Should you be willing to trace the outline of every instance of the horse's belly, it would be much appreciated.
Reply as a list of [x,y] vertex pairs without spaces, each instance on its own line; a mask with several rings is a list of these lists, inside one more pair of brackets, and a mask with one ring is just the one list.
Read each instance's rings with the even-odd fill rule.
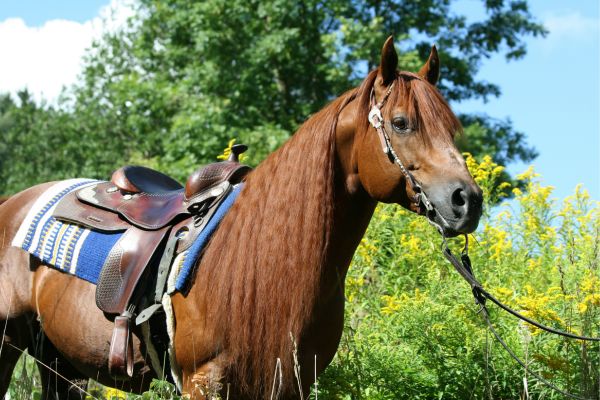
[[[66,274],[44,266],[40,266],[35,273],[32,294],[32,304],[39,315],[44,333],[69,362],[82,373],[102,383],[114,385],[114,379],[108,374],[108,358],[111,338],[114,325],[95,304],[95,286],[90,283]],[[131,383],[133,387],[139,386],[136,381],[149,383],[152,379],[147,375],[154,375],[145,360],[140,350],[140,342],[135,333],[133,337],[134,357],[134,378]]]

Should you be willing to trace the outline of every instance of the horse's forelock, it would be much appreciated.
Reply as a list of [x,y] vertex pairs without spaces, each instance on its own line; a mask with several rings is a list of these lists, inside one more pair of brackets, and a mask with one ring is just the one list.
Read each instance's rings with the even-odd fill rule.
[[403,100],[407,106],[408,117],[412,124],[417,127],[424,140],[427,145],[431,145],[434,140],[453,141],[454,135],[462,131],[462,127],[458,119],[444,98],[435,86],[431,85],[418,75],[406,72],[401,72],[398,77],[399,86],[401,90],[396,92],[396,96],[403,96]]
[[[428,83],[420,76],[411,72],[401,71],[394,82],[395,88],[390,94],[383,111],[385,119],[391,116],[385,114],[385,110],[389,110],[391,105],[400,103],[405,105],[408,119],[412,126],[418,127],[424,143],[429,146],[436,140],[453,140],[454,135],[463,131],[460,122],[436,87]],[[359,90],[359,109],[356,121],[363,121],[360,130],[361,134],[367,134],[369,126],[368,119],[368,113],[371,108],[370,97],[371,89],[374,85],[379,71],[374,69],[363,82]]]

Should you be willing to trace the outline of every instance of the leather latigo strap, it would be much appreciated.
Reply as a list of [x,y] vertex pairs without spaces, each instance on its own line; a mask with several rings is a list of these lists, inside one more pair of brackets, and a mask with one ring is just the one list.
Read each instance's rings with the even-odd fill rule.
[[102,269],[96,289],[96,304],[102,311],[112,314],[120,314],[126,311],[140,278],[169,229],[169,226],[156,231],[144,231],[132,226],[122,236],[112,249]]
[[130,316],[126,315],[116,316],[114,323],[115,323],[112,336],[109,353],[109,373],[116,378],[126,379],[132,377],[133,373],[133,345],[131,329],[131,321]]

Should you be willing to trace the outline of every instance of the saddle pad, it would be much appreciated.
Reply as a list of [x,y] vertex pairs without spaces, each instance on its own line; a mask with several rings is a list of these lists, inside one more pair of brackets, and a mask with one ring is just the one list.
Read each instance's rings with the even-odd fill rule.
[[47,264],[62,271],[69,273],[92,283],[96,284],[102,267],[112,247],[124,232],[108,233],[95,231],[73,224],[64,223],[51,216],[59,201],[70,192],[99,183],[99,181],[87,179],[72,179],[57,183],[45,191],[34,204],[25,218],[12,242],[13,246],[21,248]]
[[[45,191],[32,206],[12,242],[12,246],[21,248],[52,267],[71,274],[97,285],[100,272],[112,248],[124,232],[102,232],[57,220],[52,215],[59,201],[69,193],[98,183],[100,181],[85,179],[72,179],[55,184]],[[176,290],[183,291],[191,275],[198,258],[222,219],[233,204],[244,185],[239,183],[220,204],[210,220],[188,250],[179,254],[174,261],[172,276],[177,279],[170,285],[170,293]]]

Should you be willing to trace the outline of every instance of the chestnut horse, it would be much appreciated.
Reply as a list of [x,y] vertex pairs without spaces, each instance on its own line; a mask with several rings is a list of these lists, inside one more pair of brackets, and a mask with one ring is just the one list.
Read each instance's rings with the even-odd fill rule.
[[[397,72],[398,59],[391,37],[383,46],[380,67],[369,74],[359,87],[347,92],[306,121],[289,141],[251,172],[238,199],[218,228],[199,263],[188,294],[174,293],[172,300],[175,322],[174,346],[176,363],[181,370],[182,392],[196,399],[210,398],[210,391],[238,399],[273,398],[299,398],[299,390],[307,394],[315,378],[331,361],[337,349],[343,329],[344,303],[344,281],[350,261],[367,227],[378,201],[396,203],[424,215],[424,203],[417,198],[411,176],[436,207],[429,217],[448,236],[475,231],[482,211],[482,196],[452,138],[462,127],[435,86],[439,73],[439,61],[435,47],[419,73]],[[20,349],[27,349],[60,374],[59,378],[46,368],[41,368],[45,396],[64,398],[80,394],[64,378],[77,383],[89,376],[106,385],[138,392],[145,390],[155,375],[138,334],[134,338],[134,377],[126,382],[115,382],[108,373],[108,349],[113,325],[94,304],[94,285],[41,264],[9,243],[35,200],[51,184],[41,184],[11,197],[0,208],[3,243],[0,253],[0,327],[4,332],[0,357],[0,397],[5,393]],[[369,124],[369,110],[378,101],[391,148],[405,169],[399,167],[383,150],[377,130]],[[295,378],[294,365],[301,367]]]

